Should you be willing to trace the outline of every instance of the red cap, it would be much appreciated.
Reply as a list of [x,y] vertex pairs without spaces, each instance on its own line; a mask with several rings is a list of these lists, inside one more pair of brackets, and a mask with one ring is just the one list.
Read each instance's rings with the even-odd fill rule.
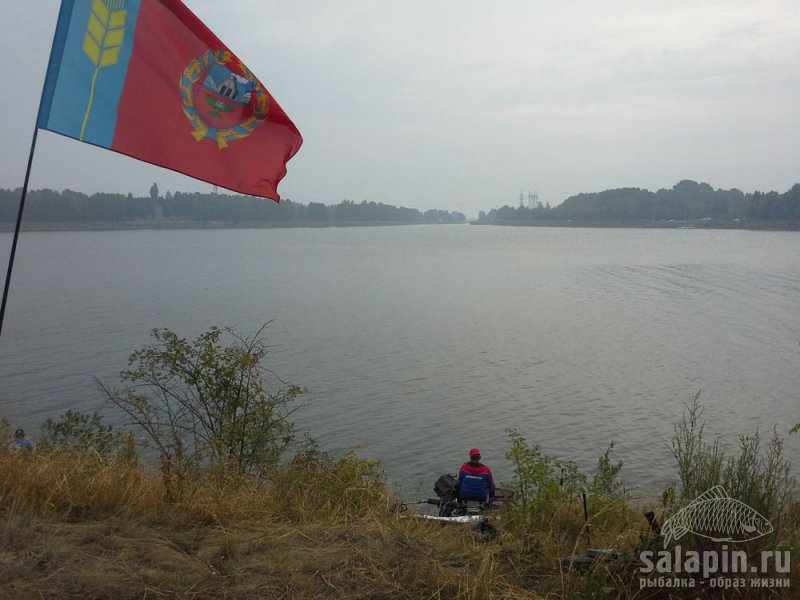
[[472,448],[471,450],[470,448],[469,455],[470,457],[475,456],[479,456],[481,455],[480,450],[476,448]]

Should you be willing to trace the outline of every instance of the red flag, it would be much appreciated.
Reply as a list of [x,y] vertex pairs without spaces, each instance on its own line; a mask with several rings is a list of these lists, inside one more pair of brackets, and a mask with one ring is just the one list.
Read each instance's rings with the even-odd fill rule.
[[63,0],[37,126],[183,173],[235,191],[278,200],[277,185],[286,173],[286,162],[297,152],[302,142],[301,134],[261,82],[180,0]]

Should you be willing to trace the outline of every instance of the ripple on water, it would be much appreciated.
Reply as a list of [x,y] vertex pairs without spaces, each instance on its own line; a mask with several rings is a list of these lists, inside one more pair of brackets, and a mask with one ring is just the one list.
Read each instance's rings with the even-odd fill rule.
[[[100,400],[93,377],[114,380],[132,350],[147,343],[152,327],[169,327],[190,338],[211,325],[232,325],[247,333],[271,318],[269,365],[285,380],[308,387],[311,405],[296,413],[297,422],[329,449],[344,450],[360,445],[362,454],[381,459],[391,478],[408,490],[428,490],[439,473],[457,469],[467,448],[477,444],[500,478],[510,476],[505,429],[514,428],[546,452],[575,461],[590,473],[611,439],[629,485],[656,487],[675,478],[669,440],[684,403],[701,390],[710,429],[735,441],[736,435],[796,421],[800,370],[800,310],[800,236],[750,232],[476,228],[467,226],[298,230],[77,232],[27,235],[20,249],[0,352],[3,413],[33,431],[46,418],[71,409],[96,410]],[[785,449],[796,462],[800,457],[800,436],[790,437]]]

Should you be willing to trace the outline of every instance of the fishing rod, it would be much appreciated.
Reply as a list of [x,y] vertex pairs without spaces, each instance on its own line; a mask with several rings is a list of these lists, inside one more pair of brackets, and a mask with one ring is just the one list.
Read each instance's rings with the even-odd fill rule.
[[588,506],[587,499],[587,489],[583,487],[582,492],[583,507],[584,515],[584,529],[586,534],[587,544],[591,545],[589,526]]

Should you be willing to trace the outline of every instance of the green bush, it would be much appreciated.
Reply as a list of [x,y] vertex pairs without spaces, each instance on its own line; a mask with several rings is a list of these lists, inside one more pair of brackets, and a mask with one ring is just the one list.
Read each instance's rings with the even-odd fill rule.
[[586,485],[586,478],[573,462],[556,459],[546,455],[538,444],[531,445],[516,430],[510,429],[505,431],[511,445],[505,456],[513,464],[513,476],[509,486],[516,493],[504,512],[504,518],[508,527],[524,536],[553,523],[560,506],[578,497]]
[[334,518],[340,522],[359,517],[374,511],[382,514],[393,504],[386,489],[382,472],[377,461],[362,458],[351,452],[338,458],[319,450],[315,443],[310,443],[307,448],[297,453],[289,462],[277,466],[269,473],[275,496],[271,499],[272,510],[282,513],[290,520],[303,523],[310,520]]
[[[719,436],[709,442],[704,437],[705,422],[701,420],[703,411],[698,392],[686,406],[681,421],[673,428],[672,451],[677,462],[681,486],[678,500],[688,503],[715,486],[721,485],[730,496],[748,505],[775,523],[780,519],[789,503],[796,480],[791,474],[791,465],[783,453],[783,440],[776,430],[765,446],[758,431],[750,435],[740,435],[738,442],[738,451],[732,455],[723,448]],[[672,494],[665,491],[665,502],[676,504]]]
[[[120,409],[129,419],[129,424],[139,431],[144,444],[157,452],[168,494],[179,491],[189,472],[198,469],[209,469],[223,473],[241,475],[264,474],[295,441],[294,425],[289,419],[297,397],[304,392],[300,387],[285,384],[261,365],[268,350],[263,335],[266,323],[251,337],[242,337],[232,329],[213,327],[192,341],[187,341],[168,329],[155,329],[152,334],[155,344],[136,351],[129,358],[129,369],[122,371],[121,378],[128,386],[120,390],[98,384],[110,403]],[[267,374],[272,384],[268,389]]]
[[614,463],[611,457],[614,446],[613,439],[605,452],[598,460],[598,468],[597,473],[593,476],[592,481],[589,487],[589,491],[593,496],[616,497],[625,495],[624,485],[622,481],[619,477],[623,465],[622,461]]
[[56,420],[49,418],[41,425],[41,434],[37,447],[39,451],[62,451],[85,454],[95,454],[108,457],[134,454],[131,442],[131,436],[114,429],[112,425],[105,423],[102,415],[97,412],[88,414],[77,411],[68,410]]

